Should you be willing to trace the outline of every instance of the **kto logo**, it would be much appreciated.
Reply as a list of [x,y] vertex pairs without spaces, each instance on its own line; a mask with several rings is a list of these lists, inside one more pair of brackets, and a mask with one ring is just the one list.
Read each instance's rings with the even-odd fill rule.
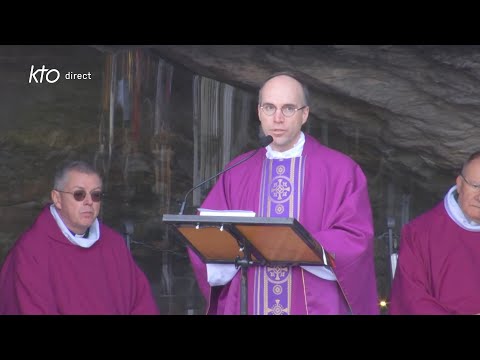
[[[42,83],[44,79],[49,83],[53,83],[57,82],[60,77],[60,72],[56,69],[46,69],[44,64],[41,69],[40,68],[34,71],[34,65],[32,65],[31,68],[29,80],[29,83],[32,83],[32,78],[35,83]],[[39,78],[36,77],[39,76]]]

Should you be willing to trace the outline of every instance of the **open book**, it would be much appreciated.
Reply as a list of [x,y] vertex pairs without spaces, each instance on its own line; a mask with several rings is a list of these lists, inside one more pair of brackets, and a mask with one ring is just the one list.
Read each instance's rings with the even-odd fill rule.
[[198,208],[199,214],[199,215],[204,216],[229,216],[250,217],[255,217],[256,213],[254,211],[244,210],[217,210],[202,208]]

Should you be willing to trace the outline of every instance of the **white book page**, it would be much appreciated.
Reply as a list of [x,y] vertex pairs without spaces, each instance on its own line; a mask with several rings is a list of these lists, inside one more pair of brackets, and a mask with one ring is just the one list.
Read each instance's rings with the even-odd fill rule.
[[256,213],[252,211],[246,210],[218,210],[202,208],[198,208],[199,214],[199,215],[206,216],[238,216],[251,217],[255,217]]

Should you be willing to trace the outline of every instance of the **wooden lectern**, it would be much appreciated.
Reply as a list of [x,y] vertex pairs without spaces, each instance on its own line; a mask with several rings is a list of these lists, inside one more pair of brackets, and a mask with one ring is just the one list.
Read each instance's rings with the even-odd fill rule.
[[175,215],[165,214],[162,220],[173,228],[180,239],[198,255],[204,263],[233,264],[237,267],[241,267],[241,315],[247,315],[247,275],[248,267],[252,265],[275,266],[317,265],[335,267],[334,258],[331,254],[327,253],[323,248],[295,218],[285,218],[225,216]]

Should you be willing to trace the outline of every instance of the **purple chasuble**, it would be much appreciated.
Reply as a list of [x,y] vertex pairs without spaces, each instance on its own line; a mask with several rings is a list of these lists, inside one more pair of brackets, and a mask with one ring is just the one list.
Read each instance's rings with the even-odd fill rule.
[[445,209],[443,201],[432,209],[421,215],[404,226],[402,230],[397,267],[392,287],[389,310],[390,314],[425,314],[429,315],[464,314],[480,314],[480,232],[466,230],[458,225],[450,218]]
[[73,244],[64,236],[51,214],[48,203],[34,223],[15,243],[8,253],[0,273],[0,314],[36,314],[95,315],[159,314],[147,277],[136,264],[121,235],[100,222],[100,239],[89,248],[83,248]]
[[[326,280],[318,277],[298,266],[289,269],[291,282],[289,300],[267,296],[269,303],[253,304],[253,298],[258,299],[258,291],[262,291],[258,286],[256,295],[254,282],[259,283],[260,278],[255,279],[255,265],[248,269],[248,313],[267,312],[272,309],[277,313],[285,313],[284,309],[288,309],[290,314],[378,314],[379,310],[375,275],[373,245],[373,222],[366,179],[360,167],[346,155],[322,145],[314,138],[305,133],[305,143],[300,161],[289,159],[283,160],[285,164],[296,164],[282,175],[274,171],[272,162],[266,160],[266,149],[262,149],[250,159],[221,175],[203,203],[201,207],[220,210],[253,210],[258,216],[266,214],[270,216],[294,216],[305,228],[330,254],[334,255],[336,265],[334,271],[337,281]],[[188,249],[193,269],[200,289],[206,300],[207,314],[240,314],[241,270],[226,285],[211,287],[207,280],[206,265],[194,252]],[[275,288],[275,281],[282,282],[286,273],[275,270],[260,276],[271,276],[270,293],[280,292],[280,288]],[[249,152],[233,158],[228,167],[253,153]],[[269,171],[270,180],[266,177],[269,163],[272,167]],[[289,191],[294,194],[284,202]]]

